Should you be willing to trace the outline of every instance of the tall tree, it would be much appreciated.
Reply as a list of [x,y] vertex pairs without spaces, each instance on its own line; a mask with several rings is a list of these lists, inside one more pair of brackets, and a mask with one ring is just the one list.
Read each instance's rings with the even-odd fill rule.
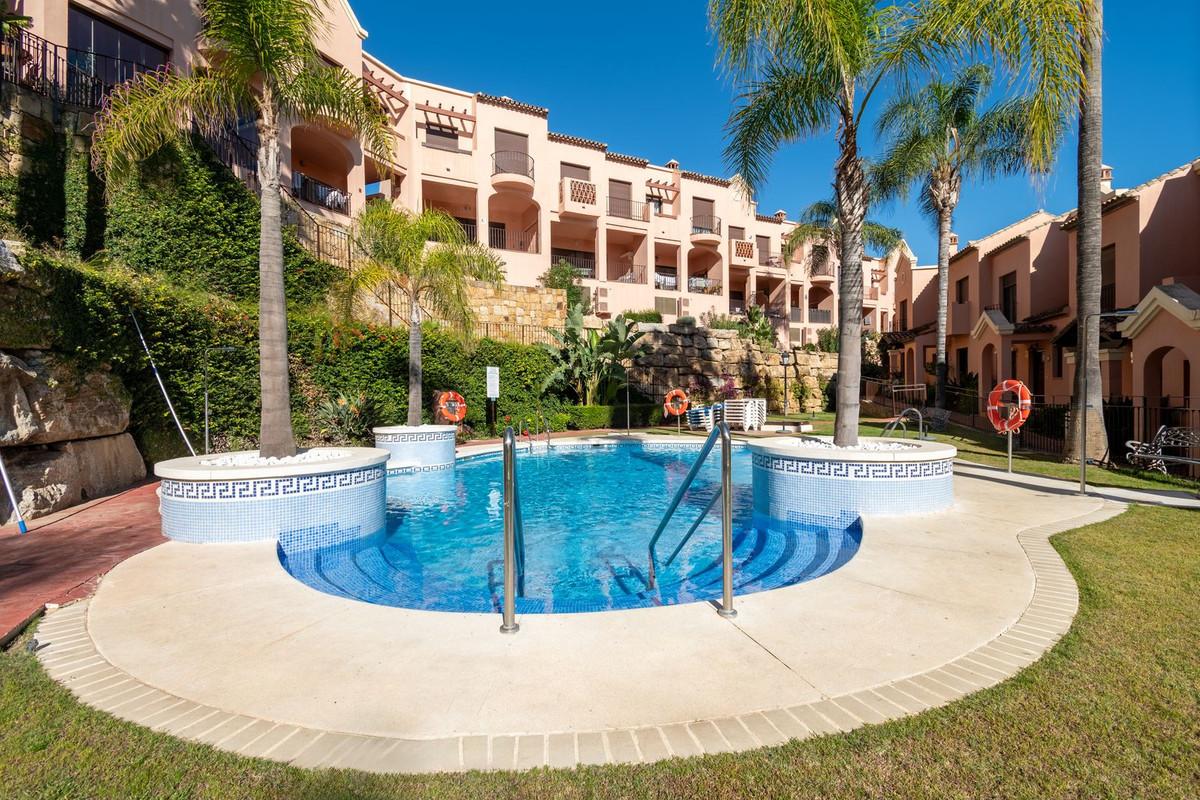
[[[1090,455],[1081,451],[1080,425],[1086,425],[1091,449],[1101,457],[1107,450],[1107,437],[1103,414],[1103,383],[1100,368],[1099,336],[1102,280],[1101,265],[1102,214],[1101,210],[1102,128],[1102,74],[1103,0],[1090,0],[1079,36],[1079,49],[1083,78],[1079,85],[1079,114],[1077,158],[1076,310],[1076,368],[1074,374],[1069,452],[1073,452],[1077,459],[1085,459]],[[1080,347],[1085,349],[1084,357],[1080,358]]]
[[960,200],[964,179],[989,178],[1022,170],[1026,163],[1026,132],[1029,122],[1029,103],[1022,99],[1005,101],[985,109],[981,107],[992,85],[993,73],[987,65],[978,64],[965,67],[949,81],[935,79],[916,91],[901,91],[886,104],[877,123],[879,134],[889,142],[886,153],[873,171],[874,184],[881,197],[905,196],[913,182],[921,182],[919,202],[923,211],[936,223],[938,234],[938,295],[936,345],[936,408],[945,408],[948,367],[947,346],[950,240],[954,212]]
[[409,316],[408,402],[407,425],[421,425],[423,400],[422,323],[428,316],[453,324],[470,333],[474,319],[468,288],[471,281],[482,281],[497,285],[504,279],[503,265],[489,249],[469,239],[460,223],[444,211],[432,208],[416,213],[394,207],[384,200],[369,202],[356,220],[352,235],[356,253],[356,262],[342,295],[344,315],[349,316],[353,304],[367,293],[388,285],[400,293],[408,306]]
[[[744,86],[740,103],[730,117],[727,159],[752,189],[764,184],[773,153],[787,142],[836,129],[839,153],[834,165],[834,186],[839,222],[839,335],[842,342],[861,339],[863,222],[869,205],[866,172],[857,137],[872,98],[886,85],[962,50],[987,49],[1033,85],[1029,139],[1035,168],[1051,162],[1079,69],[1072,32],[1080,0],[924,0],[903,6],[878,4],[875,0],[710,0],[710,15],[721,61]],[[850,446],[857,443],[861,357],[858,347],[839,354],[834,443]]]
[[231,121],[255,119],[258,137],[257,169],[260,182],[259,325],[261,406],[259,453],[266,457],[286,457],[296,453],[291,417],[287,348],[286,297],[284,292],[279,150],[281,133],[294,123],[308,121],[362,136],[365,149],[386,154],[393,147],[385,116],[377,101],[365,90],[361,77],[323,61],[314,42],[326,24],[322,13],[327,0],[200,0],[201,46],[210,64],[185,75],[168,70],[143,72],[113,91],[96,118],[92,149],[93,166],[113,185],[134,175],[137,166],[192,123],[217,129]]

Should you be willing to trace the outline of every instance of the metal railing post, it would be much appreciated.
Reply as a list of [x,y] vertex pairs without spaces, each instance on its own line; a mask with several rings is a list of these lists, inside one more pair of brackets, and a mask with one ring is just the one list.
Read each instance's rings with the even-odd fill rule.
[[732,488],[732,449],[729,425],[723,420],[720,424],[721,452],[722,547],[722,580],[723,588],[722,605],[718,612],[721,617],[731,618],[737,615],[733,602],[733,539],[732,506],[733,501]]
[[516,633],[519,629],[519,625],[515,620],[515,599],[517,587],[516,564],[516,510],[515,477],[516,439],[512,426],[507,426],[503,439],[503,487],[504,495],[503,518],[503,622],[500,628],[501,633],[509,634]]

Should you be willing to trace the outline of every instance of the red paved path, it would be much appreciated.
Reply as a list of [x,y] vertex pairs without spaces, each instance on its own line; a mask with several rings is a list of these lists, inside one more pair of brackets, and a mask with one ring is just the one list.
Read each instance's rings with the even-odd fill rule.
[[90,595],[101,576],[126,558],[163,542],[156,491],[157,481],[31,522],[29,534],[21,536],[11,526],[0,529],[0,644],[4,643],[47,603],[63,603]]

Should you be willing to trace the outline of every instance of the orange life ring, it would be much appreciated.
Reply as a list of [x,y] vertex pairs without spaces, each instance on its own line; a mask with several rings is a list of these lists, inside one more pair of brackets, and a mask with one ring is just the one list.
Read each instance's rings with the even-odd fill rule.
[[450,421],[455,423],[462,422],[467,413],[467,406],[463,397],[458,393],[454,391],[448,391],[441,394],[437,408],[441,415]]
[[677,388],[670,391],[665,395],[664,402],[664,413],[668,415],[679,416],[683,415],[687,411],[689,402],[686,392],[681,388]]
[[[1032,400],[1030,391],[1021,381],[1014,379],[1007,379],[996,385],[988,395],[987,406],[987,417],[998,433],[1017,432],[1031,414]],[[1003,395],[1011,392],[1017,395],[1017,404],[1013,406],[1003,403]],[[1001,408],[1004,404],[1011,407],[1007,415],[1002,415]]]

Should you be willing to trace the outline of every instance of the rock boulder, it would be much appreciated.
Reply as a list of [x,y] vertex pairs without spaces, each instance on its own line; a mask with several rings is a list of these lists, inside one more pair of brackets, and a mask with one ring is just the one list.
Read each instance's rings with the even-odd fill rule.
[[45,351],[25,350],[0,354],[0,446],[28,446],[115,435],[125,431],[129,425],[130,397],[118,378],[105,370],[83,372],[69,362]]

